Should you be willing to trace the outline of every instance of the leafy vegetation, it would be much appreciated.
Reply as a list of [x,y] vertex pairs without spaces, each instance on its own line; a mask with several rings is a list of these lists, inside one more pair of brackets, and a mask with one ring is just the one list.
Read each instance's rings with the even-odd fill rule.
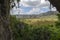
[[[57,27],[56,25],[58,23],[54,22],[53,23],[50,21],[51,23],[49,23],[49,21],[46,21],[46,20],[44,22],[38,20],[38,21],[33,22],[32,24],[27,24],[32,21],[30,21],[35,19],[31,19],[31,20],[30,19],[28,23],[26,23],[27,21],[23,19],[23,20],[18,19],[15,16],[11,16],[11,23],[12,25],[11,25],[11,29],[12,29],[12,37],[13,37],[13,40],[60,40],[60,28]],[[28,20],[28,19],[27,19]],[[45,22],[45,23],[44,23]]]

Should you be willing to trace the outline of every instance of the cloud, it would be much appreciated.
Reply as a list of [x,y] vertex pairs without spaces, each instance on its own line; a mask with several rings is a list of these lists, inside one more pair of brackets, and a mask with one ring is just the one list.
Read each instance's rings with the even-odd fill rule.
[[25,9],[17,8],[16,10],[15,6],[11,11],[10,9],[10,14],[14,15],[19,14],[24,14],[26,12],[22,11]]
[[56,11],[56,8],[54,7],[50,10],[52,11]]
[[36,1],[38,0],[34,1],[30,0],[25,1],[27,0],[23,1],[25,0],[21,0],[21,4],[24,6],[29,7],[30,6],[31,7],[36,6],[40,4],[40,0]]
[[39,7],[43,7],[50,6],[50,3],[47,1],[43,2],[39,5]]
[[[20,6],[23,5],[25,7],[36,7],[34,8],[38,7],[37,8],[45,7],[49,7],[50,6],[50,2],[47,0],[48,1],[42,0],[21,0],[20,5]],[[52,8],[52,10],[56,10],[56,8]]]
[[27,7],[38,7],[49,6],[49,2],[44,0],[28,0],[26,1],[22,0],[20,4],[21,4]]
[[[14,8],[14,12],[13,10],[14,14],[19,14],[17,13],[25,15],[26,14],[37,14],[49,11],[49,9],[50,3],[48,1],[42,0],[21,0],[20,4],[20,8],[16,8],[18,9]],[[52,8],[52,11],[56,11],[56,8]],[[31,8],[33,9],[28,9]],[[29,11],[28,12],[28,10],[29,10]]]
[[34,8],[25,14],[38,14],[43,13],[49,11],[49,8],[48,7],[45,7],[41,8]]
[[33,8],[33,9],[26,13],[29,14],[39,14],[40,13],[40,9],[38,8]]
[[26,5],[33,7],[38,6],[39,6],[40,2],[41,1],[27,1],[29,2],[26,1],[22,2]]

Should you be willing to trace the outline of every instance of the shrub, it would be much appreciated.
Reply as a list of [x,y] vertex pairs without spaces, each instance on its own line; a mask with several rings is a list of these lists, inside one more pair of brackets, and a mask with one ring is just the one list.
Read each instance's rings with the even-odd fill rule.
[[11,25],[12,34],[13,40],[60,40],[60,29],[54,26],[50,25],[40,25],[42,26],[38,25],[38,26],[29,25],[23,22],[20,22],[18,19],[17,20],[15,16],[11,16],[11,20],[9,21],[11,21],[10,25]]

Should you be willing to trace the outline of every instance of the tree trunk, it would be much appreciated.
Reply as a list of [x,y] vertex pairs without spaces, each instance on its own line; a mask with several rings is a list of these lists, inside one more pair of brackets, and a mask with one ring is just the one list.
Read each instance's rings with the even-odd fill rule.
[[10,12],[10,0],[0,0],[0,40],[11,40],[11,33],[9,27],[9,22],[10,24],[9,18],[10,20],[9,12],[10,14],[9,10]]

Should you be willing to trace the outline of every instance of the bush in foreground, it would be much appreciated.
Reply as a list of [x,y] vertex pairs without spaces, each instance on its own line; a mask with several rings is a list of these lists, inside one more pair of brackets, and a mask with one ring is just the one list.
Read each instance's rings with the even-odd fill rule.
[[21,22],[14,17],[12,17],[11,22],[11,27],[13,40],[60,40],[60,29],[54,26],[46,25],[47,26],[43,25],[41,26],[39,25],[37,26],[29,25],[25,23]]

